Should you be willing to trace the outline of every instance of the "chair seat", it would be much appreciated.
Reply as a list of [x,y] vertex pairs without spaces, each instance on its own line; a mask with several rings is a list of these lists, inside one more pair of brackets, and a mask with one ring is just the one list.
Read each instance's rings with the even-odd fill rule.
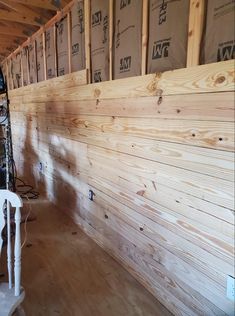
[[18,295],[17,298],[14,294],[14,287],[13,289],[9,289],[9,284],[7,283],[0,283],[0,315],[3,316],[7,316],[11,315],[22,302],[23,301],[25,296],[25,292],[23,288],[21,288],[21,292],[19,297]]

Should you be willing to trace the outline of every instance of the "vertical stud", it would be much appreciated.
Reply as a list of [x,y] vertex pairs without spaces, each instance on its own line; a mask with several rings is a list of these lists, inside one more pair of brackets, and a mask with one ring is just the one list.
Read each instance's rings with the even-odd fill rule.
[[90,0],[84,0],[84,16],[85,24],[84,22],[85,28],[85,64],[87,72],[87,78],[89,84],[91,81],[91,59],[90,61],[91,56],[91,52],[90,33]]
[[109,0],[109,80],[112,80],[113,78],[113,20],[114,0]]
[[187,67],[195,66],[199,65],[200,55],[200,49],[201,41],[203,30],[204,19],[205,9],[205,0],[190,0],[189,26],[188,37],[187,59]]
[[67,15],[67,21],[68,25],[67,23],[68,37],[68,59],[69,73],[71,73],[71,12],[69,11]]
[[45,33],[46,35],[45,30],[42,35],[43,37],[43,52],[44,68],[44,80],[47,80],[47,71],[46,56],[46,37]]
[[148,11],[149,1],[147,0],[143,0],[143,6],[142,25],[142,53],[141,70],[141,74],[144,75],[146,74],[147,60],[147,53],[148,35]]
[[54,50],[55,62],[55,77],[58,77],[58,67],[57,52],[57,28],[55,23],[53,26],[54,44],[53,42],[54,46]]
[[23,75],[24,77],[23,72],[23,68],[22,55],[22,51],[20,51],[20,60],[21,74],[21,84],[23,88],[24,84],[24,80]]

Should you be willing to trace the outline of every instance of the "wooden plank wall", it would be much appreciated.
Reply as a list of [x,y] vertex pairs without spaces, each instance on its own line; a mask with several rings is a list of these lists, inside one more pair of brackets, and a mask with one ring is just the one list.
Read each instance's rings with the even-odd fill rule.
[[[60,78],[10,91],[12,125],[15,157],[19,176],[24,176],[29,183],[38,186],[60,208],[70,214],[86,233],[118,260],[175,315],[233,315],[233,303],[226,298],[226,276],[234,274],[234,199],[233,192],[234,158],[233,154],[234,138],[234,82],[233,61],[219,63],[166,72],[161,75],[151,75],[87,85],[85,71],[67,75],[64,81]],[[95,200],[89,201],[89,189],[93,191]]]

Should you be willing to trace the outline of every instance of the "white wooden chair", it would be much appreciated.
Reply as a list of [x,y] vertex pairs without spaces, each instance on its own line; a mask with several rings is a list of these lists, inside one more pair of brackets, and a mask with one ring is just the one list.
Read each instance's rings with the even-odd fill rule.
[[[3,243],[2,235],[2,231],[6,224],[7,232],[7,257],[8,279],[8,283],[0,283],[0,316],[10,316],[17,311],[17,308],[21,309],[20,306],[24,298],[25,294],[24,289],[20,286],[21,278],[21,245],[20,228],[21,216],[20,209],[22,206],[22,202],[19,196],[11,191],[5,190],[0,190],[0,264],[1,262],[1,255]],[[12,258],[11,228],[11,216],[10,207],[15,209],[14,217],[15,221],[15,232],[14,255],[14,269],[13,269]],[[6,208],[6,222],[5,219],[4,212],[4,208]],[[14,279],[12,271],[14,270]]]

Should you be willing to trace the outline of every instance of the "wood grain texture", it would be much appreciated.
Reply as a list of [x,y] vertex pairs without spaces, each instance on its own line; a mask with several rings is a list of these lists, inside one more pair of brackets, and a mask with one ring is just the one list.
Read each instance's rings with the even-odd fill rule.
[[141,75],[145,75],[146,74],[147,64],[147,53],[148,35],[148,14],[149,4],[149,0],[143,0],[142,9],[143,14],[142,15],[142,36],[141,61]]
[[[85,86],[81,81],[77,84],[69,80],[51,88],[43,84],[35,85],[39,90],[18,89],[11,92],[11,111],[15,158],[19,175],[40,189],[59,208],[69,213],[87,234],[120,262],[175,315],[233,315],[233,305],[226,297],[226,276],[233,273],[234,245],[234,159],[233,151],[234,101],[232,66],[232,61],[165,73],[161,75],[150,75]],[[94,201],[89,200],[89,190],[94,191]],[[158,102],[160,93],[163,93],[162,101]],[[43,165],[39,171],[39,162]]]
[[[163,97],[161,104],[158,104],[158,97],[132,98],[115,99],[95,100],[64,101],[39,102],[33,103],[27,102],[27,107],[22,107],[19,97],[12,97],[12,109],[19,112],[38,113],[55,113],[67,114],[92,115],[122,117],[137,117],[144,118],[146,117],[168,119],[193,120],[221,121],[225,122],[229,121],[234,122],[234,105],[235,99],[234,92],[225,92],[223,93],[213,93],[186,95],[182,98],[180,95],[174,96],[167,96]],[[206,104],[202,111],[202,104]]]
[[199,65],[200,53],[202,36],[204,24],[204,17],[206,8],[206,4],[207,4],[205,0],[190,0],[190,5],[189,24],[188,37],[187,58],[187,67],[190,67]]
[[[194,67],[165,72],[160,74],[153,74],[104,82],[81,86],[78,92],[76,87],[57,89],[52,93],[47,95],[43,95],[34,90],[34,94],[28,95],[29,94],[22,89],[22,99],[23,103],[32,102],[59,101],[101,100],[104,99],[151,96],[187,94],[212,92],[233,91],[234,89],[234,63],[232,59],[231,61],[222,62]],[[19,97],[21,94],[13,90],[10,94],[11,99],[15,96]]]
[[[113,134],[101,132],[96,132],[95,136],[93,131],[82,130],[77,132],[71,129],[66,133],[63,128],[59,130],[57,127],[56,131],[57,135],[69,140],[75,140],[84,143],[123,153],[174,166],[185,169],[193,171],[198,170],[198,172],[217,178],[233,181],[234,177],[233,173],[234,169],[234,155],[232,152],[228,152],[197,147],[180,144],[176,144],[169,142],[164,142],[156,140],[142,139],[138,137],[128,136],[124,136],[120,138],[120,134]],[[53,144],[37,144],[37,135],[42,139],[44,134],[47,130],[47,128],[41,128],[37,125],[34,132],[31,135],[31,143],[34,147],[38,145],[38,149],[53,148]],[[13,132],[17,135],[22,127],[22,124],[18,124],[14,124]],[[24,138],[20,136],[18,140],[24,142]],[[15,115],[11,115],[15,123],[16,121]],[[24,148],[28,148],[27,143]]]
[[[52,115],[47,117],[29,114],[29,119],[36,124],[39,130],[47,128],[53,133],[54,127],[57,131],[60,127],[62,131],[66,128],[72,135],[80,133],[86,135],[87,131],[100,133],[133,136],[146,139],[159,140],[176,143],[187,144],[193,146],[198,146],[208,148],[219,149],[227,151],[234,151],[234,124],[228,121],[225,126],[224,122],[206,121],[192,121],[172,120],[159,119],[141,118],[131,118],[113,117],[88,116],[66,115],[65,118],[63,114],[58,116]],[[21,124],[21,118],[14,117],[16,124]]]

